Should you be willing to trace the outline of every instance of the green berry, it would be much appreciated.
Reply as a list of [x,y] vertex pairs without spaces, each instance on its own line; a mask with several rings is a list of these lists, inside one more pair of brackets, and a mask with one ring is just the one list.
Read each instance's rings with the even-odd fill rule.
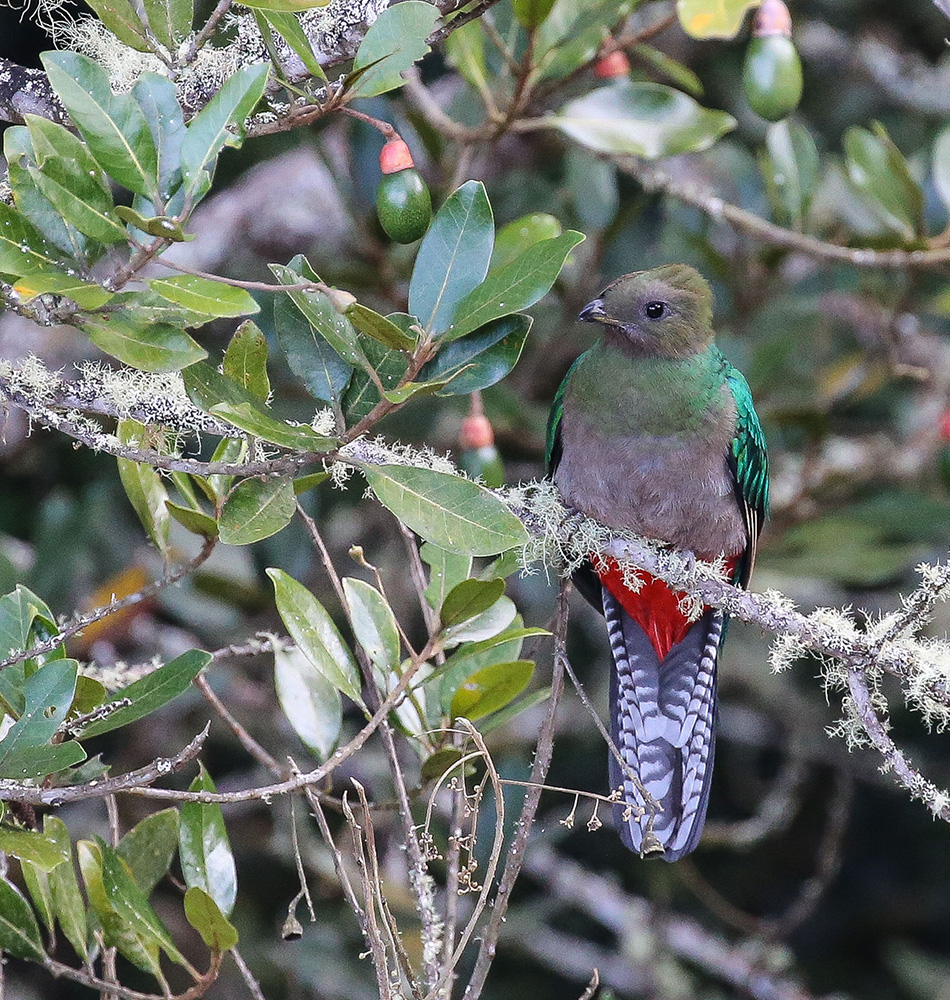
[[802,68],[797,52],[791,39],[780,35],[768,35],[764,37],[753,37],[750,41],[746,53],[743,74],[745,92],[751,108],[761,117],[773,122],[783,119],[798,106],[802,92]]
[[407,244],[420,239],[425,233],[430,223],[432,214],[430,193],[424,180],[415,168],[406,168],[397,172],[382,175],[377,194],[377,213],[383,229],[395,242]]

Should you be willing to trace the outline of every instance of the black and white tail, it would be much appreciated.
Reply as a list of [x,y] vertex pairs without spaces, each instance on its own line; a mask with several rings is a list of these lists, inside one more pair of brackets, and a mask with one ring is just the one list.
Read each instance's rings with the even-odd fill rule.
[[[655,855],[672,862],[693,851],[699,840],[706,816],[714,758],[716,709],[716,666],[723,625],[723,613],[709,608],[679,643],[673,646],[661,662],[644,632],[605,587],[601,594],[614,666],[611,679],[611,735],[626,767],[610,754],[611,789],[621,789],[621,799],[615,807],[616,822],[625,845],[642,856]],[[637,778],[656,805],[651,804],[627,771]]]

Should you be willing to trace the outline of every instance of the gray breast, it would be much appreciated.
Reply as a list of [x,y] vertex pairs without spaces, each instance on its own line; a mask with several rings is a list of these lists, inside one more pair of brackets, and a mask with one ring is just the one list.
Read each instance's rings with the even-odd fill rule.
[[726,459],[732,435],[730,426],[705,427],[701,435],[603,437],[591,430],[576,414],[566,415],[562,425],[562,456],[554,479],[567,504],[610,527],[628,529],[710,558],[721,553],[734,554],[743,550],[748,540]]

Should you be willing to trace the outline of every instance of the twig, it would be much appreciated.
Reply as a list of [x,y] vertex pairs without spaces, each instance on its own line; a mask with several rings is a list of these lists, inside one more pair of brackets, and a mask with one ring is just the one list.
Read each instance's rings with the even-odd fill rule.
[[193,682],[214,710],[231,730],[248,753],[266,768],[276,775],[281,776],[285,771],[272,755],[252,737],[218,697],[205,676],[199,674]]
[[614,159],[620,169],[634,177],[649,191],[664,193],[697,208],[715,220],[725,222],[768,244],[804,254],[820,260],[836,261],[860,268],[894,269],[946,267],[950,262],[950,248],[902,250],[880,250],[840,246],[772,223],[755,214],[730,203],[698,185],[680,182],[662,168],[635,158],[619,157]]
[[147,585],[140,590],[85,614],[78,614],[60,626],[60,631],[50,638],[28,649],[9,653],[0,663],[0,669],[53,650],[67,639],[94,623],[124,608],[133,606],[151,598],[162,590],[182,579],[203,564],[210,556],[216,544],[217,539],[207,539],[196,556],[168,575]]
[[498,939],[509,904],[511,892],[521,869],[540,799],[541,789],[551,763],[557,708],[563,689],[566,655],[566,634],[568,618],[567,583],[562,581],[559,592],[554,637],[555,642],[552,674],[551,695],[546,716],[541,727],[530,778],[534,786],[526,791],[513,842],[507,854],[503,872],[497,888],[495,902],[489,922],[484,932],[473,971],[463,995],[464,1000],[473,1000],[480,997],[490,968],[493,962]]
[[119,793],[145,788],[160,779],[179,771],[198,756],[207,737],[209,725],[207,725],[182,751],[170,758],[158,758],[142,768],[113,777],[101,779],[94,783],[52,788],[21,785],[7,781],[0,782],[0,798],[6,801],[26,802],[56,808],[68,802],[104,797],[110,798]]
[[242,977],[252,997],[252,1000],[266,1000],[259,984],[256,978],[251,971],[238,949],[235,947],[230,950],[230,954]]

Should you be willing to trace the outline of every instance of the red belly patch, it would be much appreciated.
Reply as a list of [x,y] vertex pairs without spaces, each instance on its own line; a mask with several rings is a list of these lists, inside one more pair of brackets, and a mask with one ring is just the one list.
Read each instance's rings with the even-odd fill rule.
[[[680,609],[680,602],[686,595],[682,592],[674,591],[664,582],[642,571],[638,575],[643,582],[639,590],[634,591],[624,584],[624,573],[615,559],[601,559],[596,560],[597,571],[601,582],[645,633],[655,650],[660,661],[664,659],[672,647],[682,641],[695,622],[688,619]],[[728,572],[731,577],[738,555],[727,561]]]

